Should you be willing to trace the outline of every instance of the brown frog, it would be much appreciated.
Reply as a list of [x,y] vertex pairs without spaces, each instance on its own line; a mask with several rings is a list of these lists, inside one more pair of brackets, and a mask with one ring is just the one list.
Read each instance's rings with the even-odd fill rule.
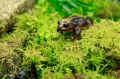
[[72,40],[77,39],[78,39],[80,35],[80,39],[81,38],[80,34],[82,30],[89,27],[93,25],[93,19],[90,17],[82,18],[84,17],[76,16],[71,16],[69,17],[68,17],[59,21],[58,22],[58,26],[57,31],[62,33],[65,32],[71,32],[73,34],[71,38]]

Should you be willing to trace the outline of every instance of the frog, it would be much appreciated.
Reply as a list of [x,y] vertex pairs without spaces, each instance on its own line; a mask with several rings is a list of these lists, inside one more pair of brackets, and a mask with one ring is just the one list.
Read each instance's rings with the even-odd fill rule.
[[69,32],[73,34],[72,35],[71,40],[73,41],[77,39],[81,39],[81,34],[82,30],[86,29],[84,28],[88,28],[92,26],[93,26],[94,21],[93,20],[91,17],[87,16],[88,17],[74,16],[70,16],[65,18],[64,18],[58,21],[58,23],[57,32],[61,33],[65,32]]

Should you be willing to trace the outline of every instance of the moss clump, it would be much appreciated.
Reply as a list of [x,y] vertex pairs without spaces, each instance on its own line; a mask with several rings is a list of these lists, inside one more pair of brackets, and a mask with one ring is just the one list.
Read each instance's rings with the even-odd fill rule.
[[120,39],[119,41],[120,37],[119,35],[120,33],[120,29],[119,31],[120,27],[120,23],[118,22],[109,21],[108,19],[108,21],[104,20],[103,19],[100,23],[96,23],[95,26],[92,27],[88,30],[84,32],[83,31],[83,36],[84,34],[82,41],[81,39],[81,44],[83,49],[89,52],[89,51],[93,52],[102,51],[104,52],[106,56],[111,56],[115,58],[118,58],[119,60],[120,55],[119,50],[120,52],[120,46],[119,48],[120,44]]
[[[25,63],[28,62],[32,61],[35,62],[37,65],[37,69],[38,77],[40,77],[43,79],[49,78],[52,79],[57,79],[73,77],[74,78],[76,74],[81,75],[85,78],[87,79],[90,78],[95,79],[99,78],[108,79],[114,79],[118,76],[112,73],[115,72],[118,65],[118,61],[120,61],[119,56],[119,42],[120,44],[119,37],[120,23],[109,20],[101,20],[99,23],[95,22],[94,26],[90,28],[83,31],[82,32],[82,38],[81,40],[77,40],[73,42],[68,38],[69,39],[65,39],[66,34],[64,34],[62,35],[56,32],[57,24],[58,17],[57,19],[56,17],[55,19],[54,14],[47,14],[43,15],[37,15],[37,19],[35,15],[33,15],[35,16],[29,15],[32,16],[32,21],[27,19],[24,21],[27,21],[23,23],[23,27],[25,23],[25,27],[27,26],[26,24],[30,24],[30,26],[32,26],[36,25],[39,29],[33,32],[31,32],[35,34],[35,36],[27,36],[31,39],[27,41],[27,45],[25,48],[24,52],[23,65],[23,69],[27,67],[26,65],[30,63]],[[49,15],[49,18],[48,16],[44,16],[47,15]],[[44,18],[44,22],[43,19],[40,18]],[[59,18],[59,15],[55,15],[58,16]],[[94,78],[93,76],[94,74]]]
[[[38,77],[44,79],[48,78],[53,79],[70,78],[70,77],[74,79],[77,75],[86,79],[99,79],[97,78],[106,79],[114,79],[119,78],[118,75],[114,74],[114,72],[118,73],[119,69],[120,70],[118,66],[119,66],[118,62],[120,61],[119,56],[119,45],[120,41],[119,40],[120,24],[119,22],[115,22],[111,20],[101,20],[99,23],[95,22],[93,27],[90,28],[83,31],[82,30],[81,36],[82,34],[82,38],[81,40],[77,40],[73,42],[68,38],[66,40],[65,36],[69,37],[69,35],[65,34],[61,34],[57,33],[56,29],[57,27],[57,22],[61,17],[52,7],[48,9],[49,3],[46,3],[44,9],[42,8],[43,4],[39,4],[42,6],[37,5],[35,9],[33,10],[32,14],[25,14],[21,16],[20,17],[17,24],[22,29],[29,31],[28,35],[26,39],[25,44],[22,50],[23,50],[23,60],[22,69],[27,70],[30,62],[32,61],[36,63],[37,69]],[[40,10],[41,12],[38,11]],[[117,69],[118,71],[115,70]]]
[[23,57],[22,60],[23,61],[20,69],[23,70],[27,71],[29,70],[29,66],[31,61],[35,63],[36,63],[38,78],[47,79],[71,79],[69,78],[75,79],[76,77],[88,79],[113,79],[120,78],[119,75],[120,70],[119,66],[120,56],[119,52],[120,50],[120,40],[119,42],[120,35],[119,37],[120,29],[120,24],[119,22],[115,22],[111,20],[101,20],[99,23],[95,22],[93,27],[91,27],[88,29],[82,31],[81,36],[82,34],[82,38],[81,40],[77,40],[73,42],[68,38],[69,36],[68,34],[61,34],[57,33],[56,29],[57,27],[57,21],[61,18],[63,17],[59,15],[59,13],[52,7],[48,7],[51,5],[48,1],[44,4],[39,4],[35,6],[34,11],[33,9],[31,13],[26,13],[18,18],[16,25],[18,26],[19,31],[15,31],[19,33],[20,29],[21,31],[25,32],[26,38],[25,40],[22,48],[20,48]]

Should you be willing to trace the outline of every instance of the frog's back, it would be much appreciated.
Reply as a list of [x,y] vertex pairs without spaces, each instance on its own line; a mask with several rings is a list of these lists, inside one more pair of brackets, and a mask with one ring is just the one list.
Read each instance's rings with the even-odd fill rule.
[[86,23],[85,19],[83,17],[77,16],[71,16],[67,18],[69,21],[69,23],[73,24],[73,26],[81,26],[81,27],[85,25]]

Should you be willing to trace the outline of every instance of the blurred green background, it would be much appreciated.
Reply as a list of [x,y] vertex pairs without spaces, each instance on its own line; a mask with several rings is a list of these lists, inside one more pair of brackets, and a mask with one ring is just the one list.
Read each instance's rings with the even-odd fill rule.
[[85,15],[91,16],[97,18],[107,18],[117,20],[119,20],[120,16],[119,17],[120,13],[120,5],[119,1],[115,0],[98,0],[100,1],[96,0],[38,0],[38,4],[42,4],[43,1],[45,3],[43,4],[49,3],[48,10],[50,11],[51,8],[54,8],[55,10],[56,11],[62,16],[78,15],[83,15],[87,16]]

